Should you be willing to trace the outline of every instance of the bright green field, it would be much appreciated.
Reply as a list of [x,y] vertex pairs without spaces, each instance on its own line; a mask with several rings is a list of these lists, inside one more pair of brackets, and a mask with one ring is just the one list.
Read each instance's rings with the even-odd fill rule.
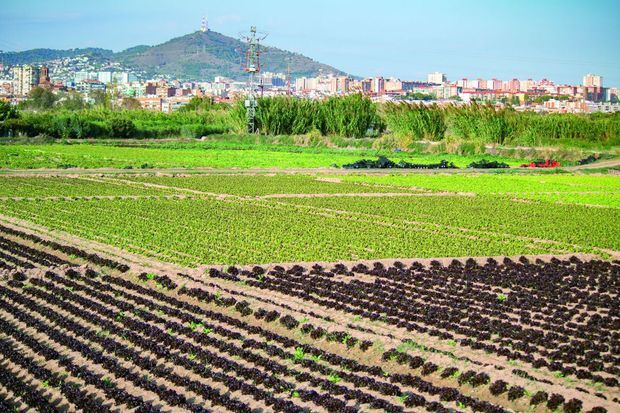
[[[0,177],[0,197],[70,196],[73,200],[0,200],[0,214],[18,218],[162,260],[186,265],[237,264],[394,258],[513,255],[550,253],[593,252],[606,257],[610,250],[620,251],[620,207],[616,204],[620,191],[620,177],[610,176],[573,175],[453,174],[393,176],[343,175],[294,175],[286,174],[236,175],[159,176],[67,177],[58,178]],[[117,199],[87,199],[97,195],[120,195]],[[176,199],[160,196],[172,194],[184,195]],[[385,192],[404,194],[388,197]],[[145,197],[120,199],[128,195]]]
[[[97,144],[74,144],[0,145],[0,169],[77,168],[130,168],[134,169],[145,168],[317,168],[352,163],[363,158],[375,159],[378,155],[383,154],[396,161],[403,159],[409,162],[426,163],[436,163],[443,159],[454,162],[458,167],[465,167],[470,163],[481,158],[453,155],[432,155],[380,152],[371,150],[314,148],[279,145],[230,145],[223,142],[207,143],[178,143],[166,145],[153,144],[146,146],[132,147]],[[521,164],[521,160],[484,156],[488,159],[500,160],[514,166]]]
[[495,195],[504,195],[512,198],[542,200],[560,203],[570,203],[620,207],[620,177],[611,175],[605,176],[596,175],[548,174],[515,175],[501,177],[491,174],[433,174],[397,175],[393,174],[379,176],[357,175],[350,175],[338,176],[343,182],[352,183],[371,183],[383,185],[393,185],[403,187],[412,187],[436,191],[471,192],[478,194]]

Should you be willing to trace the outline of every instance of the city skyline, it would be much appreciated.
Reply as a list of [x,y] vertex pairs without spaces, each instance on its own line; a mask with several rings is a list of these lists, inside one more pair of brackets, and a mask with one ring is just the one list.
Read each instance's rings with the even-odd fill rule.
[[462,4],[454,1],[416,2],[387,1],[377,10],[346,1],[331,4],[320,0],[303,8],[280,1],[272,1],[267,5],[235,0],[225,3],[189,1],[172,12],[159,1],[136,1],[129,4],[113,1],[97,5],[70,1],[64,2],[26,0],[6,2],[0,12],[0,49],[17,51],[43,47],[63,49],[77,47],[102,47],[118,51],[139,44],[153,45],[198,29],[201,15],[207,15],[211,29],[233,37],[252,23],[269,33],[268,44],[303,54],[357,76],[381,75],[423,80],[428,72],[445,72],[451,80],[463,78],[551,79],[558,83],[578,84],[585,73],[600,73],[606,86],[620,85],[620,49],[614,38],[613,19],[620,11],[620,3],[601,0],[584,4],[574,1],[518,2],[520,3],[479,1]]

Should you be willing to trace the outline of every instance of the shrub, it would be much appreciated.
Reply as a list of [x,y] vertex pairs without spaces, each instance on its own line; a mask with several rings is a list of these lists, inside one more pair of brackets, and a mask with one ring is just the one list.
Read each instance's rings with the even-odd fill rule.
[[109,122],[110,133],[112,137],[123,139],[124,138],[130,138],[135,137],[137,131],[136,127],[132,121],[128,119],[118,118],[116,119],[111,119]]

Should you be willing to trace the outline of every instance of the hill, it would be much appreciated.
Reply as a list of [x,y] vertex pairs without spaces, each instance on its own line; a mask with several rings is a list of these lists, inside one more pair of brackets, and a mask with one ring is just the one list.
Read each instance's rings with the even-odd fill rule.
[[[162,44],[150,47],[138,47],[126,50],[117,54],[114,58],[124,64],[142,70],[149,74],[164,74],[183,79],[208,79],[220,75],[238,79],[245,77],[242,67],[244,56],[244,44],[239,40],[213,31],[203,32],[198,31],[171,40]],[[343,72],[335,68],[318,62],[300,54],[290,52],[273,47],[264,47],[262,58],[262,66],[264,71],[278,72],[285,72],[289,63],[293,77],[317,75],[321,70],[326,73],[343,74]]]
[[69,58],[86,55],[96,59],[109,59],[114,56],[114,52],[110,50],[98,48],[78,48],[62,50],[45,48],[39,48],[18,52],[0,52],[0,62],[7,65],[39,64],[52,60],[65,58]]
[[[145,73],[150,77],[160,75],[169,76],[184,80],[207,80],[219,75],[237,79],[245,78],[242,66],[244,55],[244,45],[240,40],[212,31],[203,32],[197,31],[154,46],[139,45],[117,53],[103,49],[72,49],[68,50],[36,49],[20,52],[9,52],[0,54],[5,64],[43,63],[47,60],[86,54],[96,57],[102,57],[122,63],[126,67]],[[336,68],[321,63],[300,54],[267,46],[263,48],[262,63],[262,71],[285,72],[289,64],[292,77],[315,76],[320,72],[338,74],[345,74]]]

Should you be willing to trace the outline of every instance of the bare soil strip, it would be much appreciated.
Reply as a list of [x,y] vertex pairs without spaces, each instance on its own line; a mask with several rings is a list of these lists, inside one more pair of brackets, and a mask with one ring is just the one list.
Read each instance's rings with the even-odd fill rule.
[[297,194],[272,194],[254,197],[260,199],[298,198],[315,198],[348,197],[425,197],[432,197],[437,196],[448,197],[452,196],[467,197],[475,197],[477,194],[465,192],[436,192],[432,193],[329,193]]

